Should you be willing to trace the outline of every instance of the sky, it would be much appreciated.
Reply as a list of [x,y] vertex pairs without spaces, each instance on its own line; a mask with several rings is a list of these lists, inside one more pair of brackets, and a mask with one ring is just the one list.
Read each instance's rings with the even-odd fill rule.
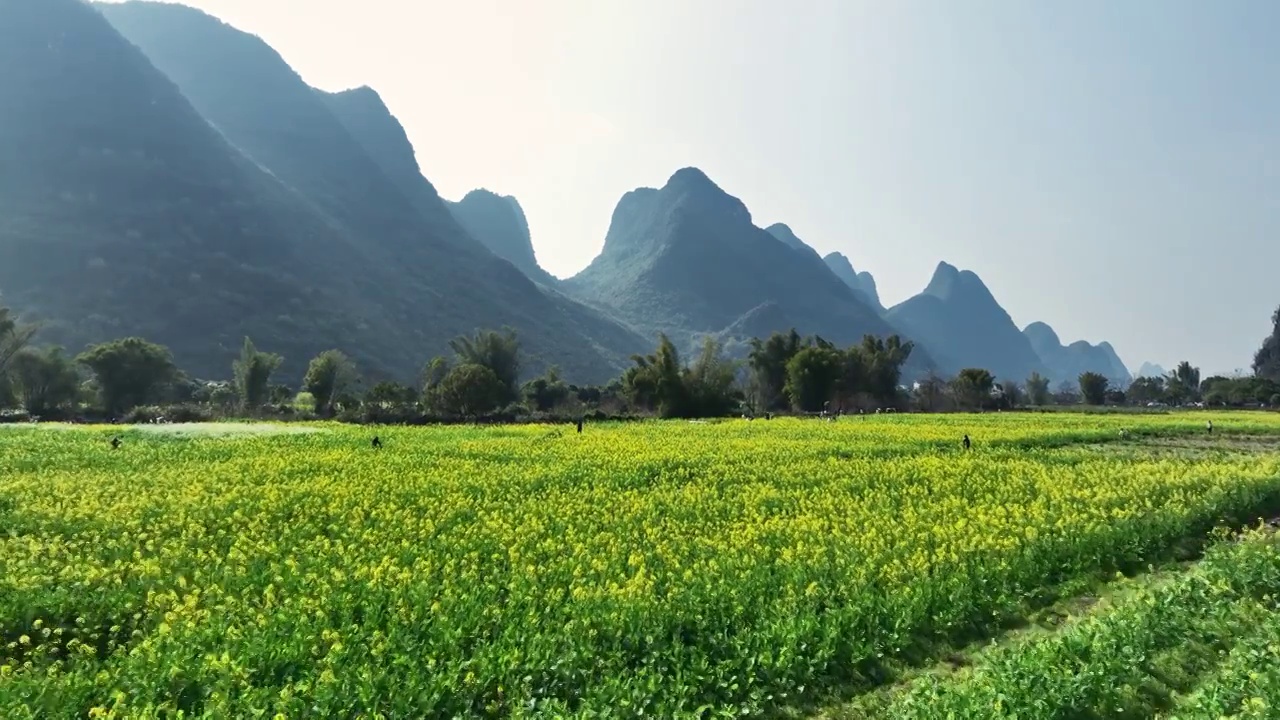
[[516,196],[528,216],[537,258],[553,274],[567,278],[585,267],[601,249],[614,206],[628,189],[661,186],[676,169],[695,165],[748,206],[758,226],[784,222],[821,253],[839,251],[876,277],[885,304],[900,302],[923,289],[941,259],[979,274],[1019,326],[1045,320],[1068,342],[1110,340],[1131,369],[1148,360],[1170,367],[1187,358],[1208,374],[1248,368],[1280,301],[1280,95],[1274,87],[1280,72],[1280,4],[1269,0],[1075,0],[1051,3],[1013,0],[696,0],[188,0],[192,4],[268,41],[310,84],[329,91],[371,85],[405,126],[425,175],[450,200],[478,187]]

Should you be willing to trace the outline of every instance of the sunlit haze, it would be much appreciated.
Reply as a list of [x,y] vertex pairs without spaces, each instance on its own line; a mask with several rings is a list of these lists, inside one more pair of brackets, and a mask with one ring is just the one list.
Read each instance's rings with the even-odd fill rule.
[[1020,326],[1043,319],[1067,342],[1110,340],[1130,367],[1189,359],[1209,374],[1247,367],[1280,300],[1276,279],[1280,261],[1280,95],[1272,89],[1280,66],[1280,5],[1266,0],[1091,2],[756,0],[468,0],[464,2],[379,0],[190,0],[192,4],[268,41],[310,84],[330,91],[368,84],[377,90],[408,131],[424,173],[449,200],[481,187],[516,196],[528,214],[538,261],[553,274],[567,278],[599,253],[615,203],[630,188],[661,185],[677,168],[694,165],[748,205],[758,226],[784,221],[820,252],[840,251],[877,278],[886,305],[920,292],[940,259],[977,272]]

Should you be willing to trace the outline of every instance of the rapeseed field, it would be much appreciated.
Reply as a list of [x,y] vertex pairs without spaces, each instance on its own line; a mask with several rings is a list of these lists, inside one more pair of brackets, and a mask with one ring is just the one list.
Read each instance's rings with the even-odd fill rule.
[[[0,718],[173,718],[734,717],[813,712],[826,701],[890,684],[896,667],[927,662],[939,648],[993,637],[1023,612],[1079,583],[1165,561],[1179,544],[1280,511],[1280,418],[1272,414],[1216,414],[1211,437],[1202,415],[1007,414],[645,423],[569,426],[366,428],[319,424],[304,432],[221,432],[29,427],[0,429]],[[904,687],[888,717],[1036,717],[1074,717],[1057,696],[1047,714],[1009,698],[1040,686],[993,670],[942,688],[937,679]],[[1221,713],[1227,702],[1280,704],[1274,674],[1250,677],[1247,652],[1275,655],[1276,619],[1253,609],[1250,643],[1239,648],[1188,707]],[[1269,534],[1259,532],[1224,603],[1263,605],[1280,594],[1280,560]],[[1234,554],[1215,549],[1202,582],[1231,584]],[[1105,629],[1142,616],[1136,604],[1097,622]],[[1188,628],[1207,611],[1172,595]],[[1091,624],[1074,641],[1104,643]],[[1060,647],[1029,648],[1050,662]]]

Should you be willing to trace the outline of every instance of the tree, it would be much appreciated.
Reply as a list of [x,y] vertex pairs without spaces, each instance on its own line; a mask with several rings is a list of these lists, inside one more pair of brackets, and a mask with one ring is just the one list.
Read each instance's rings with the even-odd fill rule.
[[821,410],[828,401],[832,399],[842,372],[842,353],[831,346],[813,345],[798,352],[787,364],[787,376],[785,391],[793,406],[803,411],[811,412]]
[[558,368],[553,366],[546,371],[543,376],[536,378],[525,383],[522,388],[522,393],[527,405],[534,410],[541,412],[547,412],[564,403],[570,396],[570,390],[567,384],[560,377]]
[[722,344],[709,336],[704,339],[702,350],[697,359],[683,372],[684,397],[687,403],[686,411],[689,415],[701,417],[721,417],[732,411],[741,402],[741,395],[735,388],[737,366],[735,362],[724,357]]
[[519,378],[521,367],[519,353],[519,342],[515,332],[510,328],[504,328],[501,332],[489,330],[477,330],[473,338],[459,337],[449,343],[460,364],[475,364],[489,368],[501,382],[504,389],[499,404],[511,403],[519,398]]
[[412,405],[418,400],[419,393],[413,388],[391,381],[382,381],[377,384],[366,393],[365,402],[371,405],[377,405],[385,408],[401,406]]
[[1095,372],[1085,372],[1078,377],[1078,381],[1081,395],[1087,404],[1097,406],[1104,405],[1109,388],[1109,380],[1104,376]]
[[998,386],[1006,404],[1010,408],[1015,408],[1023,404],[1023,390],[1015,380],[1004,380],[999,383]]
[[20,324],[7,307],[0,307],[0,376],[5,376],[14,357],[28,345],[37,330],[37,326]]
[[873,399],[882,404],[894,404],[898,398],[902,368],[914,350],[914,343],[909,341],[905,342],[897,335],[892,335],[885,339],[870,335],[865,335],[861,349],[867,382],[867,391]]
[[957,402],[963,407],[974,409],[980,409],[984,407],[990,402],[995,383],[994,377],[990,371],[980,368],[967,368],[960,371],[951,383]]
[[1178,404],[1197,401],[1200,396],[1200,369],[1194,367],[1187,361],[1182,361],[1166,378],[1166,394],[1171,404]]
[[1050,397],[1049,387],[1050,383],[1049,379],[1041,375],[1037,372],[1033,372],[1026,381],[1026,390],[1028,402],[1033,406],[1038,407],[1049,405]]
[[1271,333],[1264,341],[1261,347],[1255,355],[1253,366],[1255,376],[1280,383],[1280,307],[1272,316],[1273,328]]
[[762,400],[763,410],[778,409],[788,405],[785,390],[787,378],[787,364],[805,346],[801,338],[794,328],[787,333],[775,333],[762,342],[758,337],[751,340],[751,349],[748,355],[748,365],[755,378],[754,383]]
[[118,415],[138,406],[159,401],[161,393],[168,384],[179,378],[180,374],[167,348],[135,336],[93,346],[76,358],[75,362],[88,368],[94,375],[104,408],[109,414]]
[[1161,377],[1139,377],[1132,382],[1127,393],[1129,401],[1139,405],[1146,405],[1150,403],[1162,401],[1165,396],[1165,379]]
[[447,375],[450,369],[450,362],[442,356],[435,356],[424,368],[422,374],[422,392],[424,400],[428,405],[431,395]]
[[303,380],[303,390],[311,395],[313,399],[315,413],[323,417],[332,416],[337,399],[349,390],[358,378],[355,366],[347,356],[339,350],[334,349],[323,352],[311,360]]
[[74,404],[79,394],[80,380],[74,362],[63,354],[61,348],[53,347],[42,351],[26,348],[12,357],[8,368],[16,398],[21,405],[30,415],[42,415]]
[[835,389],[837,404],[842,410],[853,405],[858,397],[863,394],[870,395],[873,381],[871,376],[874,369],[875,357],[860,346],[854,346],[842,351],[840,358],[841,366]]
[[270,399],[270,377],[283,361],[280,355],[257,351],[250,339],[245,337],[240,358],[233,362],[233,383],[243,410],[253,410],[260,407]]
[[475,418],[482,414],[493,410],[503,403],[503,397],[506,391],[506,384],[489,367],[473,363],[463,363],[450,370],[436,390],[435,398],[439,409],[447,414],[464,418]]
[[915,386],[915,394],[918,408],[924,412],[936,412],[940,409],[945,397],[946,384],[944,380],[931,372]]
[[1078,383],[1073,383],[1064,379],[1056,388],[1053,399],[1056,404],[1063,405],[1071,405],[1079,403],[1081,399],[1079,392]]
[[660,417],[684,417],[687,405],[678,351],[665,334],[659,334],[659,347],[654,354],[647,356],[636,355],[631,358],[635,364],[624,373],[622,380],[624,394],[632,404],[652,410],[656,409]]

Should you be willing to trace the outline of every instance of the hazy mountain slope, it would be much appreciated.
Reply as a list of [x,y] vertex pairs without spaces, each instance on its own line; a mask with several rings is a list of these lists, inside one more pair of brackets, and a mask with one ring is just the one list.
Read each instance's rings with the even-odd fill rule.
[[1109,379],[1114,387],[1126,388],[1132,379],[1110,344],[1105,342],[1096,346],[1081,340],[1064,347],[1055,331],[1044,322],[1033,322],[1022,331],[1044,363],[1050,380],[1055,383],[1076,383],[1081,374],[1088,372],[1100,373]]
[[821,257],[813,248],[800,239],[788,225],[781,223],[776,223],[764,229],[769,233],[782,242],[792,248],[807,255],[820,259]]
[[869,272],[856,272],[848,258],[839,252],[832,252],[822,259],[832,271],[848,286],[861,294],[870,305],[880,311],[884,310],[874,278]]
[[530,372],[555,362],[574,381],[599,381],[615,376],[630,355],[648,344],[629,329],[561,295],[542,291],[509,263],[501,260],[465,233],[428,182],[415,172],[416,163],[401,127],[367,91],[327,97],[307,86],[276,52],[260,40],[191,8],[151,3],[101,6],[108,18],[178,84],[195,106],[220,132],[274,176],[307,199],[312,208],[365,255],[365,274],[354,277],[364,297],[375,298],[379,311],[396,319],[394,338],[424,361],[430,354],[447,351],[447,340],[480,327],[514,326],[528,351]]
[[1165,376],[1169,373],[1161,366],[1150,362],[1144,362],[1134,374],[1134,378],[1160,378]]
[[922,341],[932,350],[941,370],[948,375],[966,367],[986,368],[999,378],[1022,381],[1033,371],[1045,372],[1044,366],[1026,338],[977,275],[941,262],[925,291],[889,309],[885,317]]
[[469,246],[472,239],[460,237],[448,228],[448,218],[438,217],[438,207],[441,200],[435,188],[422,173],[413,148],[403,127],[386,106],[378,93],[370,87],[365,86],[335,93],[318,90],[313,91],[373,162],[428,223],[434,223],[433,236],[449,241],[460,241]]
[[[788,330],[793,324],[800,333],[816,333],[841,344],[859,342],[864,334],[886,335],[897,332],[853,291],[837,278],[815,253],[801,252],[752,224],[750,213],[742,202],[724,192],[699,170],[690,167],[674,173],[662,189],[641,188],[626,194],[616,207],[602,253],[580,274],[563,282],[567,292],[615,310],[620,317],[646,332],[664,331],[686,343],[699,333],[722,333],[730,328],[748,329],[753,336]],[[928,351],[922,348],[914,357],[913,368],[928,363]],[[787,326],[769,324],[786,320]]]
[[454,217],[469,235],[482,243],[497,256],[510,262],[534,281],[553,288],[559,285],[559,280],[542,269],[537,262],[527,221],[521,208],[515,198],[499,195],[483,189],[470,191],[461,201],[446,203]]
[[325,273],[330,264],[358,263],[359,256],[312,216],[304,205],[229,146],[199,115],[176,88],[94,10],[77,0],[9,0],[0,8],[0,170],[0,288],[4,303],[43,325],[42,339],[79,350],[87,343],[138,333],[171,346],[181,365],[199,374],[224,376],[245,333],[271,340],[262,344],[287,355],[289,372],[297,372],[307,353],[346,338],[396,364],[398,348],[383,339],[375,305],[358,302],[350,276]]

